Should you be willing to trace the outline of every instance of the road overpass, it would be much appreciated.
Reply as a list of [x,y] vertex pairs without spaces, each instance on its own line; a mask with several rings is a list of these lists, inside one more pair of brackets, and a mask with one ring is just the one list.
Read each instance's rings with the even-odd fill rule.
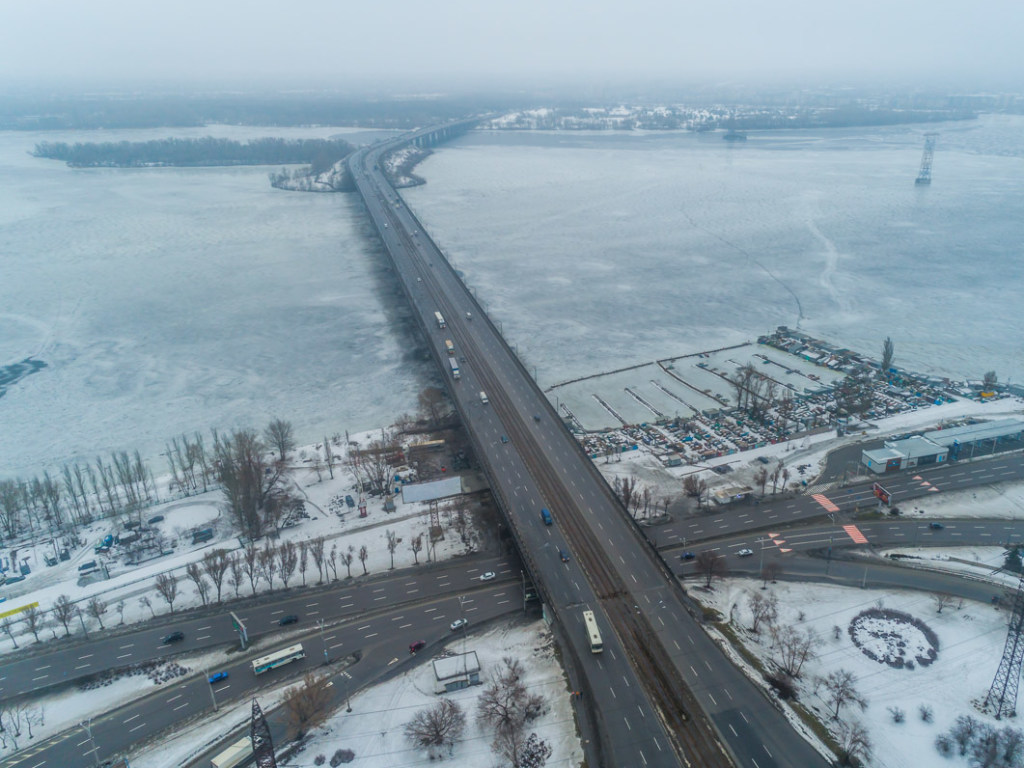
[[[593,762],[603,765],[699,765],[824,766],[827,762],[788,726],[786,719],[755,685],[745,678],[701,629],[674,577],[643,539],[596,469],[562,425],[540,389],[380,170],[381,158],[408,138],[357,152],[348,165],[431,351],[442,371],[447,371],[445,341],[452,340],[461,363],[461,379],[448,378],[448,388],[480,461],[566,648],[569,667],[585,677],[586,708],[601,737],[601,752]],[[585,606],[597,611],[606,646],[604,654],[592,655],[579,618]],[[541,521],[540,508],[550,508],[555,522],[548,527]],[[560,548],[572,552],[568,564],[556,556]]]

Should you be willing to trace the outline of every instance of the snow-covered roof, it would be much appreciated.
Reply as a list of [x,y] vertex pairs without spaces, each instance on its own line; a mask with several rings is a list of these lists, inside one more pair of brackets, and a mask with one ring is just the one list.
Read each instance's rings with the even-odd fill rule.
[[926,432],[925,436],[933,442],[947,447],[956,442],[965,443],[1014,435],[1024,431],[1024,420],[1009,418],[991,422],[969,425],[961,427]]
[[480,664],[475,650],[465,653],[432,660],[436,679],[440,681],[480,671]]
[[893,449],[902,455],[909,459],[947,453],[947,448],[923,436],[913,436],[902,440],[887,442],[885,444],[888,448]]
[[880,449],[867,450],[863,451],[863,456],[867,458],[872,462],[880,464],[884,463],[891,459],[901,459],[905,456],[901,451],[890,448],[878,448]]
[[403,485],[402,490],[402,496],[405,503],[428,501],[454,496],[462,493],[461,477],[456,475],[439,480],[422,483]]

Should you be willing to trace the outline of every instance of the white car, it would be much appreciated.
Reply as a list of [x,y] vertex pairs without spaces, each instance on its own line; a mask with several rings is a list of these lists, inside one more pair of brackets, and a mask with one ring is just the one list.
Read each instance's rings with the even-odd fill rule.
[[462,618],[453,621],[450,625],[450,630],[455,631],[467,625],[469,620]]
[[755,553],[751,549],[745,548],[737,551],[737,556],[742,557],[746,557],[751,556]]
[[481,581],[488,581],[496,578],[496,574],[493,572],[485,572],[479,577]]

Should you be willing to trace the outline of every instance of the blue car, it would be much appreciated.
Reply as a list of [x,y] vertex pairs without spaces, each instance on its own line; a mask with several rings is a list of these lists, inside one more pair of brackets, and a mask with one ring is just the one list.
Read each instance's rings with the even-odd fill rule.
[[222,671],[211,674],[208,678],[208,682],[211,684],[227,679],[229,677],[229,673],[225,671]]

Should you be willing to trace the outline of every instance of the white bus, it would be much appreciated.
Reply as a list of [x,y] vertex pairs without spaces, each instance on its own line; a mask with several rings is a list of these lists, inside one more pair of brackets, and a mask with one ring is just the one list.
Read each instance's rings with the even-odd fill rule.
[[253,756],[254,750],[249,736],[246,736],[230,746],[211,760],[211,768],[234,768],[241,765]]
[[289,663],[306,657],[302,644],[296,644],[277,652],[256,659],[252,661],[253,670],[256,675]]
[[586,609],[583,613],[584,622],[588,635],[592,653],[603,653],[603,643],[600,632],[598,630],[594,612]]
[[435,311],[434,316],[439,328],[442,329],[446,328],[446,323],[442,315],[439,311]]

